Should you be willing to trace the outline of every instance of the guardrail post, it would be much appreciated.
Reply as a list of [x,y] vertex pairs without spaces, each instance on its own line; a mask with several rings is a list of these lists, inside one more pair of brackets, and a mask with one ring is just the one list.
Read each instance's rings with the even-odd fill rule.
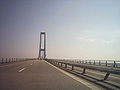
[[106,62],[106,67],[107,65],[107,60]]
[[99,65],[101,65],[101,61],[99,59]]
[[65,68],[67,68],[67,64],[65,64]]
[[89,60],[89,64],[91,64],[91,60]]
[[86,68],[84,66],[82,74],[85,74],[86,70]]
[[111,73],[107,72],[104,78],[104,80],[108,80],[106,79],[108,78],[110,74]]
[[94,66],[95,64],[95,59],[94,61]]
[[72,64],[72,69],[70,70],[74,70],[74,66]]
[[117,65],[115,61],[114,62],[113,67],[116,67]]

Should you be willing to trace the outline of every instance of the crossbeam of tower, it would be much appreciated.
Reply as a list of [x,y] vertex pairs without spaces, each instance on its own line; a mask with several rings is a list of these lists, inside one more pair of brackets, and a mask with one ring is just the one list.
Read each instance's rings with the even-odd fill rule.
[[[46,58],[46,33],[45,32],[41,32],[40,35],[40,41],[39,50],[39,54],[38,59],[40,59],[41,60]],[[42,48],[42,46],[43,46],[43,47]]]

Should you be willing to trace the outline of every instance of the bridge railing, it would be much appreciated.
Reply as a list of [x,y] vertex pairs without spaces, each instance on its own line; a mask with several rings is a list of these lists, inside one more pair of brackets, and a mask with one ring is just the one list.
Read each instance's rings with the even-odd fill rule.
[[86,73],[86,69],[94,70],[102,72],[105,72],[106,74],[103,80],[106,80],[109,76],[111,74],[115,74],[120,75],[120,68],[110,67],[100,66],[90,65],[82,63],[79,63],[76,61],[62,60],[51,59],[47,59],[45,60],[55,65],[62,67],[64,66],[64,68],[67,68],[67,66],[71,66],[71,70],[74,70],[74,66],[75,67],[83,68],[82,74],[85,74]]
[[75,62],[79,62],[83,64],[89,64],[102,66],[117,67],[120,67],[120,61],[118,60],[114,61],[116,60],[78,60]]
[[15,62],[28,60],[33,60],[37,58],[0,58],[0,64],[7,63]]
[[120,68],[120,60],[82,60],[68,59],[54,59],[57,60],[62,61],[75,63],[84,64],[92,65],[103,66],[111,67]]

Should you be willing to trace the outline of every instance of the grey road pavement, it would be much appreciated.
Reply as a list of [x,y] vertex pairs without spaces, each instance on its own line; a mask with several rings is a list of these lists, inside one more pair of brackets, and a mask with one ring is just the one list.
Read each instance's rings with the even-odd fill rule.
[[27,61],[15,63],[3,65],[0,66],[0,90],[90,90],[92,89],[82,83],[79,82],[70,77],[63,73],[58,70],[44,61],[45,60],[29,60],[31,61]]

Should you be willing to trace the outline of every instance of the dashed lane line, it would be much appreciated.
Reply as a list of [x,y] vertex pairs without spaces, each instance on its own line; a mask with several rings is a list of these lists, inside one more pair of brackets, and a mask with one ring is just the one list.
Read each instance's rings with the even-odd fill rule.
[[25,70],[27,68],[23,68],[18,71],[19,72],[21,72]]
[[12,64],[8,63],[7,65],[0,65],[0,68],[8,67],[11,66],[21,64],[26,62],[18,62],[20,63],[17,62],[15,63],[10,63]]

